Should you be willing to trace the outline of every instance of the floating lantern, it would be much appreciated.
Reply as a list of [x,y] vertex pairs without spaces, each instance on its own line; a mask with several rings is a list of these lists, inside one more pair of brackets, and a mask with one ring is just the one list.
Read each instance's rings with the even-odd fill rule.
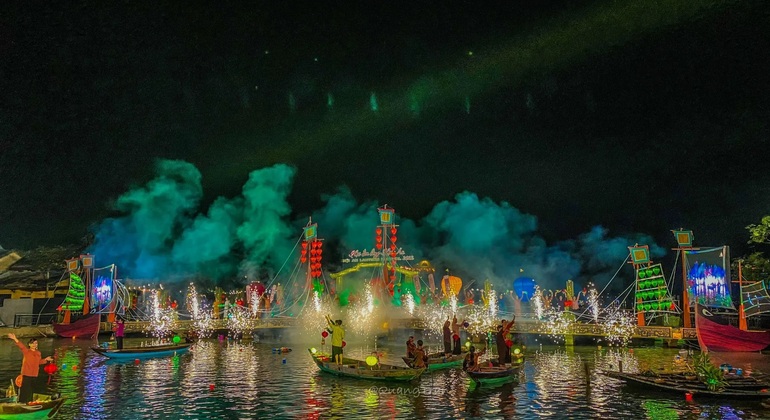
[[685,397],[686,401],[691,402],[693,400],[693,396],[692,393],[687,392],[686,394],[685,392]]
[[378,360],[376,356],[370,355],[365,360],[367,364],[367,365],[371,367],[376,365],[378,362]]

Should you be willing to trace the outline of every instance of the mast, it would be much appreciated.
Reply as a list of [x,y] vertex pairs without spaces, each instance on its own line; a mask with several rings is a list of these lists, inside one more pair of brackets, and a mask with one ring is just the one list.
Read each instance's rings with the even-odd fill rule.
[[681,252],[682,262],[682,274],[683,290],[682,294],[683,298],[682,304],[683,316],[683,326],[686,328],[692,328],[691,316],[690,315],[690,305],[687,278],[685,254],[685,250],[696,250],[697,248],[692,248],[693,235],[692,231],[686,231],[681,228],[678,230],[673,230],[671,231],[674,235],[679,247],[672,249]]
[[740,260],[738,261],[739,291],[739,297],[740,301],[739,308],[739,329],[744,331],[748,331],[747,324],[745,315],[743,299],[742,290],[742,261]]

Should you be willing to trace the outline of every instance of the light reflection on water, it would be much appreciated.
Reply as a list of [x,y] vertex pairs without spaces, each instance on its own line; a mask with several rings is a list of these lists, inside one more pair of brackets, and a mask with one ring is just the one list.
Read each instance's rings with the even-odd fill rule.
[[[576,347],[572,349],[552,347],[530,352],[518,381],[491,388],[473,387],[463,373],[456,369],[427,374],[413,383],[384,383],[334,377],[318,372],[304,346],[296,345],[291,353],[272,353],[273,344],[229,344],[211,340],[196,344],[189,353],[173,357],[122,362],[108,361],[90,350],[84,341],[40,339],[43,355],[50,354],[54,346],[58,370],[51,378],[51,389],[68,397],[59,418],[88,419],[152,419],[183,418],[187,419],[328,418],[568,418],[572,419],[627,418],[672,419],[676,418],[741,419],[769,418],[768,411],[756,401],[685,401],[684,396],[674,393],[642,392],[598,373],[597,368],[616,367],[622,360],[625,371],[672,368],[677,349],[637,348],[632,351]],[[22,355],[15,346],[0,346],[0,378],[6,381],[17,375]],[[736,354],[728,360],[712,355],[714,363],[729,362],[737,367],[751,364],[755,371],[770,371],[768,356],[759,354]],[[386,353],[382,362],[401,365],[401,346],[379,349]],[[44,390],[48,375],[41,371],[38,385]],[[363,345],[358,351],[367,352]]]

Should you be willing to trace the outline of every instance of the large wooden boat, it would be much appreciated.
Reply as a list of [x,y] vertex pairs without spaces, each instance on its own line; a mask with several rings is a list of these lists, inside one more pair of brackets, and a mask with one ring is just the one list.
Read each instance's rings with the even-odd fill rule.
[[59,337],[72,338],[93,338],[98,332],[100,325],[100,314],[89,314],[73,322],[64,324],[53,323],[53,330]]
[[749,377],[725,377],[727,385],[722,390],[710,390],[703,382],[696,378],[688,377],[682,374],[661,374],[627,373],[615,371],[602,371],[603,374],[609,377],[625,381],[628,385],[635,385],[640,387],[662,391],[674,391],[691,394],[697,396],[756,399],[761,398],[770,398],[770,384],[765,378]]
[[763,331],[743,330],[730,325],[727,320],[713,314],[705,307],[697,303],[696,306],[695,316],[697,337],[702,350],[706,351],[725,352],[757,352],[764,349],[770,345],[770,331]]
[[21,420],[34,419],[42,419],[53,418],[58,412],[66,398],[61,397],[53,399],[49,396],[43,396],[35,393],[36,401],[25,404],[14,402],[7,400],[0,400],[0,419],[17,419]]
[[[431,371],[462,366],[465,355],[464,354],[447,356],[442,352],[428,355],[427,370]],[[407,366],[414,368],[414,358],[402,357]]]
[[126,359],[149,358],[170,356],[187,352],[192,344],[187,342],[186,344],[140,347],[117,349],[108,349],[97,347],[92,347],[92,350],[103,356],[114,359]]
[[320,370],[333,375],[364,379],[384,381],[410,381],[417,378],[426,370],[425,368],[419,369],[378,363],[374,366],[370,366],[364,361],[356,359],[343,358],[343,363],[339,366],[331,359],[330,355],[308,349],[309,353]]

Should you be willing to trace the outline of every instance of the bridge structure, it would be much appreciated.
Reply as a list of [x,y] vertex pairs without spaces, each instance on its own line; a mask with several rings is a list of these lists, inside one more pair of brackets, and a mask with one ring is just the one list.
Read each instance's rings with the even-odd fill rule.
[[[521,317],[516,320],[511,333],[520,334],[547,335],[564,335],[568,344],[571,338],[577,336],[600,337],[606,337],[607,333],[601,324],[576,322],[571,323],[566,329],[558,333],[550,331],[547,324],[531,317]],[[695,328],[682,328],[662,326],[634,326],[630,338],[674,340],[697,340]],[[291,317],[273,317],[275,318],[251,319],[245,329],[253,331],[297,328],[299,323],[297,318]],[[421,331],[429,328],[425,320],[417,318],[403,318],[388,321],[389,331],[404,330]],[[125,326],[125,333],[139,333],[151,330],[151,321],[126,321]],[[178,320],[173,327],[174,331],[184,332],[192,328],[194,322],[190,320]],[[216,330],[228,330],[227,321],[223,319],[211,320],[211,329]],[[114,324],[104,321],[101,326],[101,331],[111,331]]]

